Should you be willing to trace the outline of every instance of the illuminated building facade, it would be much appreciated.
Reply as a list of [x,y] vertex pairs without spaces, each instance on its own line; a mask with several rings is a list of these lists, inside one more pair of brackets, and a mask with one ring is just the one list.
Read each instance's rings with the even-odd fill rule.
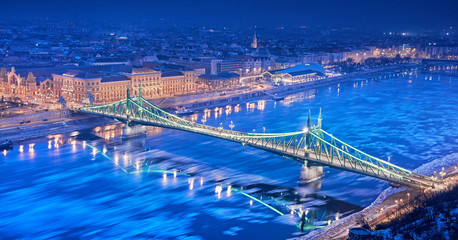
[[321,79],[325,77],[325,69],[320,65],[316,63],[309,63],[305,64],[301,64],[294,67],[289,68],[280,70],[266,71],[263,75],[265,82],[272,82],[275,84],[293,84],[313,81]]
[[201,90],[217,90],[232,89],[240,85],[240,75],[236,73],[227,72],[223,72],[217,75],[213,74],[206,74],[200,75],[197,79],[197,83],[200,91]]
[[27,77],[20,76],[22,75],[16,71],[14,67],[8,72],[4,67],[0,71],[0,80],[2,93],[8,96],[19,97],[37,97],[39,94],[40,87],[36,85],[38,84],[32,72],[28,72]]

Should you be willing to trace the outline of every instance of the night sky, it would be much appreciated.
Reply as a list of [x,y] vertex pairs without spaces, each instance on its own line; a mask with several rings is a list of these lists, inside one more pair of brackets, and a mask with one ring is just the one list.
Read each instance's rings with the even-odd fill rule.
[[340,27],[367,28],[390,30],[403,30],[439,29],[452,26],[458,28],[458,0],[317,0],[313,1],[303,0],[280,0],[276,1],[260,0],[163,0],[159,1],[153,0],[146,1],[134,0],[81,0],[77,1],[53,0],[25,0],[7,1],[3,0],[0,4],[2,14],[0,18],[4,19],[37,17],[60,18],[102,21],[136,21],[147,20],[158,25],[175,24],[179,26],[235,26],[286,27],[309,26]]

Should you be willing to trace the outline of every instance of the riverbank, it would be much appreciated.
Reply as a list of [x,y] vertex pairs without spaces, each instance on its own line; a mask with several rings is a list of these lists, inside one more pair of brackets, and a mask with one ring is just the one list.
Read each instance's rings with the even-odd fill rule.
[[410,64],[405,64],[374,69],[347,74],[335,77],[327,78],[311,82],[307,82],[290,85],[266,87],[266,85],[260,88],[244,93],[239,93],[220,95],[213,94],[209,96],[205,94],[190,96],[176,97],[169,99],[163,99],[153,100],[150,102],[165,110],[174,113],[177,108],[180,109],[184,108],[192,111],[196,111],[205,109],[225,106],[231,104],[237,104],[264,99],[280,98],[285,96],[291,94],[323,86],[350,81],[359,78],[369,78],[377,76],[385,72],[405,70],[410,70],[419,66],[416,64],[408,63]]
[[83,114],[77,114],[73,116],[66,118],[60,118],[50,121],[21,125],[7,126],[9,127],[0,128],[0,139],[8,139],[14,141],[15,145],[24,141],[45,136],[83,130],[93,128],[102,125],[113,124],[118,123],[116,120],[102,117],[94,116]]
[[[456,170],[458,166],[458,152],[425,164],[414,170],[415,172],[429,176],[435,175],[441,177],[439,173],[443,171],[444,183],[438,186],[434,189],[425,190],[424,192],[404,187],[398,188],[391,187],[382,192],[374,202],[369,206],[361,211],[334,222],[325,228],[313,231],[301,238],[296,238],[296,240],[306,240],[311,239],[316,240],[339,239],[347,239],[349,234],[349,228],[369,227],[370,228],[390,221],[398,217],[400,213],[400,209],[409,209],[411,213],[414,209],[408,207],[411,202],[427,192],[430,194],[437,194],[442,192],[446,189],[450,189],[452,186],[456,186],[458,182],[458,171]],[[404,210],[403,214],[410,213]]]

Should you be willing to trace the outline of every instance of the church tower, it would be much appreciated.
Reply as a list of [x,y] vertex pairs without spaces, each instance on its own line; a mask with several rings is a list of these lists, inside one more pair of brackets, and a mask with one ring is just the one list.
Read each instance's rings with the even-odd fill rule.
[[251,44],[251,47],[255,49],[259,46],[257,46],[257,42],[256,31],[254,34],[253,40]]

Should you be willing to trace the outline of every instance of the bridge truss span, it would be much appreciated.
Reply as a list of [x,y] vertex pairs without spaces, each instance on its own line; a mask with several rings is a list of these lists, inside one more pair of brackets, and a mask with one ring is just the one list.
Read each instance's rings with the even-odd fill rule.
[[394,183],[419,189],[432,187],[441,181],[435,178],[422,175],[370,155],[359,150],[336,138],[332,135],[321,129],[321,112],[316,126],[311,125],[310,111],[306,127],[301,131],[282,133],[249,133],[236,131],[226,129],[222,127],[214,127],[186,120],[161,109],[140,96],[130,96],[128,91],[126,99],[113,103],[100,106],[88,106],[77,109],[78,111],[117,119],[128,124],[140,124],[175,129],[210,136],[235,142],[274,153],[299,162],[303,164],[325,166],[374,177]]

